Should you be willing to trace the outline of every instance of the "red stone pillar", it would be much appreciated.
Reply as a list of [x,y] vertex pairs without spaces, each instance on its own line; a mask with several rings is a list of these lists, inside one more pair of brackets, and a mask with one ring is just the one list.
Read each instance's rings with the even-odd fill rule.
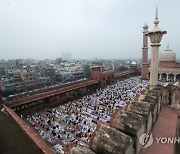
[[63,104],[67,102],[67,98],[66,93],[62,93],[61,95],[60,93],[60,103],[58,104]]
[[57,106],[57,100],[56,96],[51,96],[53,97],[49,97],[49,101],[51,106]]
[[148,35],[147,37],[148,30],[148,26],[146,23],[143,28],[144,29],[143,34],[143,40],[142,55],[142,66],[141,73],[141,77],[143,80],[147,80],[148,72]]

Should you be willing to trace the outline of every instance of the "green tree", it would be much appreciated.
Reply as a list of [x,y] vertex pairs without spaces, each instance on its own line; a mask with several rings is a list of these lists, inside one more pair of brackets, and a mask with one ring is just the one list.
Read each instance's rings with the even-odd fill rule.
[[85,77],[88,77],[86,78],[90,77],[91,73],[90,72],[90,66],[91,65],[87,64],[83,66]]
[[121,66],[117,68],[116,67],[115,72],[122,72],[127,70],[129,69],[125,66]]

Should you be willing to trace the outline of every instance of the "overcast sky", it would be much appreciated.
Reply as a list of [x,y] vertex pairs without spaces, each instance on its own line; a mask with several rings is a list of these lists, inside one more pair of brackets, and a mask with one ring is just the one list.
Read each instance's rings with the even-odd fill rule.
[[159,26],[162,30],[167,30],[167,35],[164,36],[161,43],[160,51],[164,50],[169,42],[171,49],[176,52],[178,58],[180,58],[180,0],[101,0],[0,0],[0,59],[30,58],[41,59],[49,58],[50,59],[54,59],[57,57],[61,57],[61,52],[71,52],[73,57],[77,59],[91,58],[95,57],[119,59],[120,58],[141,58],[142,36],[142,27],[146,21],[149,26],[151,30],[154,26],[153,24],[156,6],[158,6],[160,23]]

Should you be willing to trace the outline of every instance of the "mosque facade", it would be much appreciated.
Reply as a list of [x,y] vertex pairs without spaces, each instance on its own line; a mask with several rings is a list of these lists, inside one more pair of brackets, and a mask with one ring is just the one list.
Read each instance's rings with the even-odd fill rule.
[[[176,59],[176,53],[169,48],[169,43],[164,51],[160,52],[159,56],[158,69],[158,80],[165,81],[180,81],[180,64]],[[147,32],[148,34],[148,28],[149,28],[147,24],[145,24],[143,28],[143,40],[142,57],[142,62],[141,75],[142,79],[146,79],[144,80],[150,79],[150,73],[151,61],[148,62],[148,37]]]
[[[180,62],[179,64],[176,60],[176,53],[172,51],[169,47],[169,46],[168,44],[167,49],[166,49],[160,53],[159,57],[158,72],[158,80],[169,81],[180,81]],[[150,65],[148,65],[148,79],[150,75]]]

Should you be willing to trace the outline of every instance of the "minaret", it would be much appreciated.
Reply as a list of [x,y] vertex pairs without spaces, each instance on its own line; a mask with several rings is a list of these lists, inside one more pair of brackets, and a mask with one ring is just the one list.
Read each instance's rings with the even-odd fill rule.
[[143,40],[142,55],[142,64],[141,75],[141,79],[146,80],[147,80],[148,72],[148,34],[147,36],[148,32],[148,28],[149,28],[147,24],[145,23],[144,27],[143,28]]
[[159,53],[159,46],[161,46],[160,43],[164,34],[167,34],[167,31],[162,31],[158,26],[159,22],[158,17],[158,9],[156,8],[155,18],[154,22],[155,26],[152,31],[148,32],[148,35],[150,39],[151,43],[152,50],[151,53],[151,60],[150,77],[150,86],[152,87],[156,85],[157,85],[158,77],[158,69]]

